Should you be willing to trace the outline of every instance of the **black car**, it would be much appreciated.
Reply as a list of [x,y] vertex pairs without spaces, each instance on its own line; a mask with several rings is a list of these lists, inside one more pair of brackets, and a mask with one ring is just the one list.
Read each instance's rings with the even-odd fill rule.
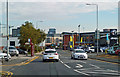
[[19,48],[17,49],[19,52],[19,54],[28,54],[28,52]]

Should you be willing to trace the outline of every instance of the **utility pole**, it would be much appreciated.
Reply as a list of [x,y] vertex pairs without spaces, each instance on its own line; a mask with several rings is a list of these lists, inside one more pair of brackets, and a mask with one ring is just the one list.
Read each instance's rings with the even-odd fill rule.
[[7,1],[6,10],[7,14],[6,12],[7,25],[7,61],[9,60],[9,32],[8,31],[9,31],[8,18],[8,0]]

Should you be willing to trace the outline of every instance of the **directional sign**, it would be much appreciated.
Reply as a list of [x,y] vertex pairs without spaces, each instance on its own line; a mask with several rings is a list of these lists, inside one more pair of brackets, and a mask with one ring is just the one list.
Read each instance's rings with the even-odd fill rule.
[[101,31],[97,30],[95,32],[95,39],[100,39],[100,32]]

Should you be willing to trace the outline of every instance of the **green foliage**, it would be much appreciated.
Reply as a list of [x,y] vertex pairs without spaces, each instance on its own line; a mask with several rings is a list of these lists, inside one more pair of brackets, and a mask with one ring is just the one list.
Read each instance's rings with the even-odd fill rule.
[[46,39],[46,35],[45,32],[39,29],[36,29],[34,28],[32,23],[27,21],[26,20],[25,24],[22,24],[21,28],[20,26],[20,38],[19,36],[20,41],[19,44],[20,42],[20,47],[22,47],[26,49],[30,48],[29,47],[29,45],[24,45],[27,41],[28,43],[28,39],[32,39],[31,40],[34,45],[34,46],[39,44],[45,40]]

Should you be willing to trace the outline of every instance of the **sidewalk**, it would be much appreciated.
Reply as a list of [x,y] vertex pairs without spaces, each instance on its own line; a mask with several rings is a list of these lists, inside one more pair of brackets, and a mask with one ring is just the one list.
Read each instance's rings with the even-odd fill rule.
[[10,59],[12,60],[7,61],[9,62],[5,61],[1,64],[4,65],[8,65],[17,64],[21,63],[26,62],[40,55],[42,53],[36,53],[32,58],[30,54],[28,56],[24,55],[21,55],[21,53],[18,57],[14,56]]
[[120,56],[114,55],[112,55],[101,53],[98,55],[95,53],[88,53],[88,57],[92,59],[95,59],[104,61],[116,63],[120,63]]

